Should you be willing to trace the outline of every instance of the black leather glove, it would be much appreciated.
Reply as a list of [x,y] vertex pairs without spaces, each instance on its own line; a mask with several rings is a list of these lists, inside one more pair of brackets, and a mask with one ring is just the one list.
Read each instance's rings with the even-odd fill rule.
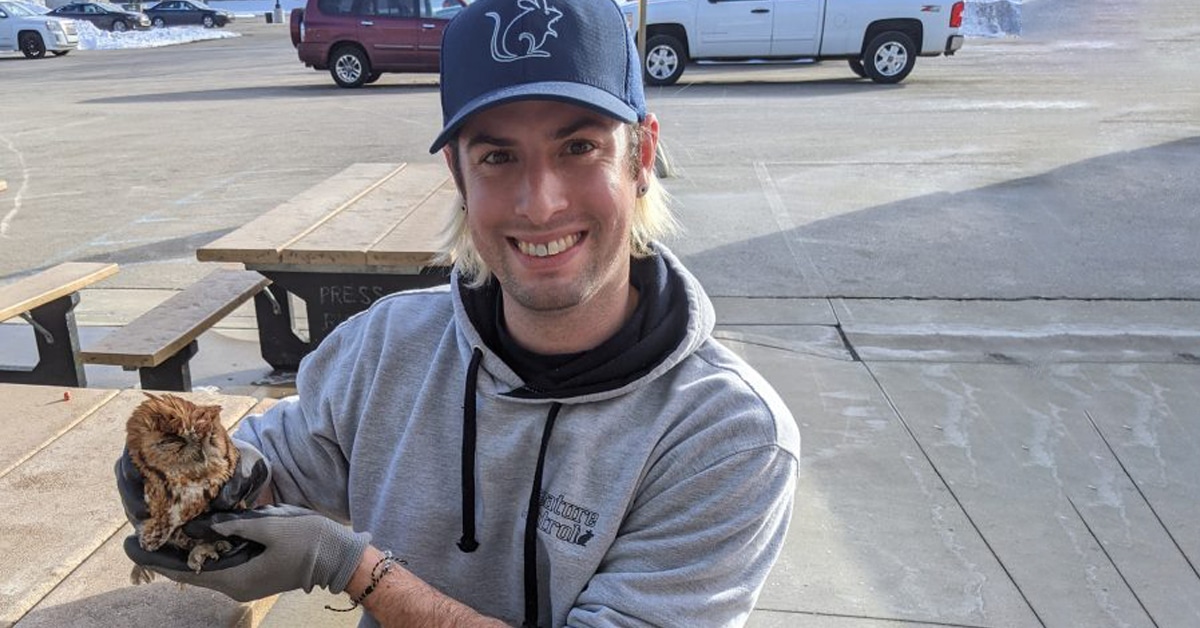
[[[219,493],[210,503],[210,511],[231,511],[240,509],[243,503],[248,507],[253,507],[260,493],[270,483],[270,467],[263,455],[253,446],[237,439],[231,439],[239,452],[239,463],[232,476],[222,487]],[[149,510],[145,500],[143,478],[126,449],[116,463],[115,470],[118,490],[129,522],[140,532],[143,523],[149,516]]]
[[189,570],[183,552],[145,551],[132,535],[125,540],[124,549],[133,561],[175,581],[216,590],[234,599],[245,602],[296,589],[310,591],[318,585],[334,593],[343,591],[358,565],[370,539],[367,532],[357,532],[314,511],[290,505],[273,505],[240,512],[217,512],[200,516],[183,526],[187,535],[199,539],[233,539],[243,541],[247,549],[224,554],[217,561],[206,562],[200,574]]

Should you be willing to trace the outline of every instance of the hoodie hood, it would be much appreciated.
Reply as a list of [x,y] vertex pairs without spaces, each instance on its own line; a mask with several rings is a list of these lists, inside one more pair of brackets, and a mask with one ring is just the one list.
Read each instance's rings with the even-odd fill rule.
[[451,279],[451,295],[460,333],[460,347],[469,363],[476,348],[482,351],[482,369],[495,389],[489,392],[522,399],[539,400],[555,399],[566,404],[591,402],[616,397],[648,384],[686,358],[710,337],[715,324],[714,308],[697,281],[665,246],[654,244],[654,256],[634,261],[630,276],[642,296],[630,330],[629,323],[613,338],[593,350],[561,359],[557,356],[547,356],[547,360],[562,362],[543,377],[522,378],[519,358],[512,365],[501,356],[505,351],[501,321],[497,316],[498,287],[492,282],[474,292],[461,287],[456,272]]

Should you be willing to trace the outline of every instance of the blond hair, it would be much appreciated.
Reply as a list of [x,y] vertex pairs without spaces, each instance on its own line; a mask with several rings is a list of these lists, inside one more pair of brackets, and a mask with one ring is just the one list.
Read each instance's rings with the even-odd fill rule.
[[[462,185],[457,144],[453,139],[449,144],[452,155],[451,167],[460,191],[449,211],[453,214],[450,223],[443,232],[436,263],[440,265],[453,265],[460,275],[461,284],[471,288],[481,287],[491,275],[491,271],[474,246],[466,218],[466,203],[461,194]],[[630,247],[632,258],[644,258],[653,254],[652,243],[677,233],[681,229],[671,207],[671,199],[652,167],[648,176],[646,192],[636,198],[630,231]],[[629,130],[630,148],[628,153],[631,171],[635,178],[640,166],[640,151],[643,131],[639,123],[630,123],[625,126]]]

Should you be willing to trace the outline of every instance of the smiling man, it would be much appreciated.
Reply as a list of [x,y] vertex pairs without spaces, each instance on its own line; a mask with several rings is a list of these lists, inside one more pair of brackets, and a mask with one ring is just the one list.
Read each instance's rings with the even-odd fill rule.
[[[174,579],[220,590],[241,600],[314,585],[348,593],[367,625],[719,626],[744,624],[785,539],[797,476],[799,439],[795,423],[777,394],[753,369],[713,340],[714,310],[699,283],[660,242],[676,226],[653,168],[660,126],[645,104],[636,49],[617,6],[608,0],[477,0],[452,21],[443,39],[442,128],[430,151],[442,152],[460,193],[444,254],[454,265],[450,286],[390,295],[339,327],[301,365],[296,396],[243,423],[236,435],[245,463],[213,506],[217,511],[265,485],[264,508],[215,515],[190,530],[254,540],[262,553],[235,552],[198,575],[127,542],[129,556]],[[140,517],[136,479],[122,464],[117,475],[132,519]],[[257,459],[270,464],[271,480],[253,472]]]

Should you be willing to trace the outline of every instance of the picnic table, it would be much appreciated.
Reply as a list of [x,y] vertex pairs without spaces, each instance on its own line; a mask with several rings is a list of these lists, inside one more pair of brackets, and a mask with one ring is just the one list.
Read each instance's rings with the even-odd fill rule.
[[[262,358],[278,371],[295,371],[302,357],[317,346],[337,325],[384,295],[401,290],[447,283],[450,269],[435,264],[438,244],[452,214],[456,191],[444,164],[396,164],[362,163],[353,165],[197,251],[199,261],[236,262],[271,279],[271,285],[254,297]],[[303,302],[304,314],[293,321],[292,297]],[[307,339],[297,334],[297,328],[307,328]]]
[[0,365],[0,382],[86,386],[86,377],[81,356],[74,310],[79,301],[79,291],[116,273],[119,267],[115,264],[67,262],[0,286],[0,322],[19,316],[25,320],[34,331],[38,356],[37,363],[32,366]]
[[[115,485],[113,466],[123,448],[125,421],[144,397],[141,391],[12,384],[0,384],[4,410],[0,415],[0,627],[16,623],[23,628],[42,626],[167,626],[183,627],[255,625],[275,601],[273,597],[247,605],[198,587],[181,588],[160,577],[150,584],[135,586],[130,581],[131,563],[122,550],[123,541],[132,531],[123,511]],[[263,411],[274,401],[209,393],[175,393],[199,403],[221,405],[223,422],[229,427],[246,415]]]

